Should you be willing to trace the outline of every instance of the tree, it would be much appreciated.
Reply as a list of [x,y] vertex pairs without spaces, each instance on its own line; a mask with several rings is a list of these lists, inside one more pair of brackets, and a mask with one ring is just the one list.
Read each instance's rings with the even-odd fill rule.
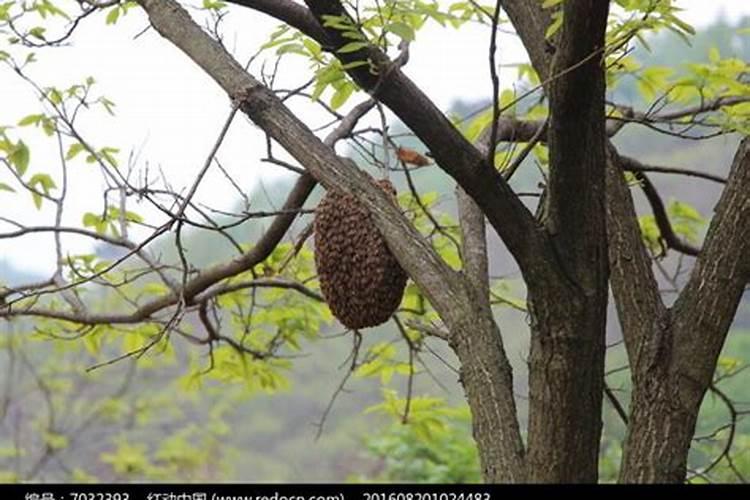
[[[611,139],[629,122],[689,138],[694,127],[716,134],[750,131],[748,64],[713,53],[709,64],[692,66],[691,74],[671,80],[660,68],[639,69],[629,55],[631,45],[649,31],[667,28],[687,37],[693,30],[677,17],[670,0],[615,1],[619,10],[610,14],[610,2],[595,0],[530,1],[506,0],[490,7],[459,1],[448,6],[422,1],[385,1],[359,6],[336,0],[241,0],[227,2],[264,13],[284,24],[268,45],[309,58],[314,68],[313,100],[333,86],[332,108],[338,108],[358,90],[371,96],[352,108],[322,141],[284,102],[307,87],[281,96],[243,68],[215,35],[201,28],[175,0],[138,0],[130,3],[82,1],[76,21],[105,8],[110,23],[136,5],[144,9],[152,28],[196,63],[233,100],[233,113],[242,112],[301,166],[289,165],[300,176],[266,232],[234,259],[201,269],[192,268],[182,243],[183,227],[194,225],[226,230],[207,216],[202,224],[187,217],[194,193],[213,160],[211,156],[185,195],[166,192],[173,202],[166,221],[138,244],[127,238],[128,225],[144,222],[124,204],[128,196],[165,194],[134,188],[117,170],[116,150],[94,147],[79,131],[75,121],[80,106],[90,104],[90,82],[65,90],[36,87],[51,113],[27,117],[21,125],[37,124],[59,139],[64,163],[81,154],[107,172],[122,201],[84,219],[82,228],[21,226],[4,238],[36,231],[84,234],[127,252],[109,262],[65,262],[58,243],[59,268],[49,281],[5,288],[3,318],[47,318],[83,334],[98,326],[158,324],[157,332],[125,355],[139,355],[175,333],[216,348],[216,362],[239,366],[236,356],[245,356],[244,374],[272,384],[281,350],[294,347],[303,331],[312,336],[325,315],[311,280],[310,260],[300,253],[304,238],[296,246],[279,244],[317,184],[354,193],[369,210],[395,257],[417,286],[411,293],[430,304],[421,310],[439,326],[415,320],[401,326],[410,348],[428,334],[445,340],[458,358],[485,482],[596,482],[604,395],[615,397],[605,386],[606,314],[611,286],[628,356],[633,389],[625,420],[629,426],[619,475],[622,482],[682,482],[686,476],[687,459],[701,401],[710,388],[720,352],[750,277],[750,141],[740,141],[721,197],[700,248],[684,240],[675,229],[647,173],[655,168],[620,154]],[[386,107],[424,144],[437,167],[456,181],[460,235],[460,268],[454,269],[429,238],[355,165],[336,154],[334,144],[353,135],[357,123],[367,112]],[[459,25],[472,18],[491,25],[490,59],[493,70],[493,104],[483,113],[473,136],[452,122],[403,71],[416,30],[428,20]],[[531,331],[528,427],[525,440],[518,419],[511,367],[492,308],[485,220],[503,241],[524,276]],[[494,51],[501,10],[507,15],[527,51],[543,99],[523,116],[510,116],[499,95]],[[240,307],[250,291],[267,288],[305,306],[314,324],[299,326],[299,317],[267,314],[262,321],[278,324],[274,335],[264,331],[239,340],[222,332],[220,310]],[[64,195],[49,176],[24,177],[30,160],[27,145],[3,131],[3,162],[39,203],[50,202],[62,213]],[[508,182],[531,150],[549,152],[544,189],[534,215]],[[694,256],[696,261],[676,300],[667,306],[652,270],[653,258],[668,250]],[[20,27],[24,14],[61,15],[55,4],[44,0],[25,7],[6,2],[0,11],[6,29],[27,46],[58,43],[37,26]],[[125,312],[93,313],[77,291],[88,282],[123,292],[132,306]],[[644,112],[606,99],[607,90],[626,74],[636,74],[654,103]],[[151,241],[174,230],[179,268],[164,268],[146,248]],[[627,181],[642,188],[654,210],[651,238],[644,239]],[[126,288],[144,283],[136,270],[119,266],[133,257],[161,281],[152,294],[130,295]],[[507,163],[495,149],[498,143],[526,143]],[[195,312],[206,337],[182,331],[186,316]],[[25,64],[1,51],[0,56],[24,79]],[[383,125],[381,162],[395,147]],[[239,328],[249,332],[252,314],[238,314]],[[283,274],[292,258],[296,260],[296,280]],[[432,217],[435,230],[448,239],[456,239]],[[203,2],[205,8],[221,13],[222,2]],[[386,54],[398,44],[397,57]]]

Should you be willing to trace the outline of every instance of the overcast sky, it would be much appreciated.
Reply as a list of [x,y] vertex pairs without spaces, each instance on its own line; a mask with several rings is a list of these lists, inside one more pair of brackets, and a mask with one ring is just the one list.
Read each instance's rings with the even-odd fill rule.
[[[96,112],[84,116],[79,125],[85,136],[96,145],[120,147],[122,164],[130,152],[136,152],[140,168],[148,164],[150,173],[161,169],[179,191],[189,185],[207,156],[229,112],[229,101],[220,88],[173,46],[152,31],[133,39],[147,26],[145,17],[135,8],[114,27],[104,25],[103,15],[87,18],[77,30],[72,47],[41,51],[29,72],[42,85],[66,86],[93,75],[98,82],[97,89],[117,103],[115,118]],[[485,49],[489,35],[486,29],[447,30],[433,24],[419,33],[406,71],[443,110],[458,98],[486,98],[491,90]],[[237,117],[218,156],[235,180],[249,191],[260,175],[269,180],[280,173],[279,168],[256,162],[264,151],[263,137],[242,117]],[[264,41],[276,24],[268,18],[234,6],[223,27],[226,43],[242,62]],[[101,175],[91,166],[79,161],[71,166],[70,193],[64,221],[71,225],[79,224],[84,211],[101,211]],[[49,271],[54,265],[51,237],[39,235],[12,241],[0,239],[0,259],[34,272]],[[25,115],[40,112],[40,106],[29,87],[4,67],[0,69],[1,106],[0,125],[12,125]],[[722,11],[730,21],[750,13],[750,0],[679,0],[675,3],[683,8],[682,18],[699,28],[713,22]],[[0,192],[0,215],[31,224],[52,224],[52,210],[36,211],[29,196],[19,193]],[[59,179],[59,168],[52,142],[29,129],[22,129],[24,141],[32,146],[31,172],[47,172]],[[214,171],[203,183],[195,199],[221,209],[231,209],[238,200],[225,178]],[[282,64],[278,85],[291,87],[307,80],[310,76],[302,58],[289,58]],[[504,64],[519,63],[526,58],[517,38],[504,34],[500,40],[499,61]],[[325,116],[313,111],[313,107],[297,101],[293,108],[303,118],[314,124],[323,123]],[[90,241],[67,236],[65,245],[70,252],[91,251]],[[501,72],[504,86],[512,85],[516,71],[505,67]],[[8,172],[0,172],[0,182],[14,183]],[[261,65],[256,63],[250,69],[257,76]],[[350,102],[359,103],[365,96],[354,96]],[[132,207],[148,215],[145,207]],[[11,228],[0,225],[2,233]]]

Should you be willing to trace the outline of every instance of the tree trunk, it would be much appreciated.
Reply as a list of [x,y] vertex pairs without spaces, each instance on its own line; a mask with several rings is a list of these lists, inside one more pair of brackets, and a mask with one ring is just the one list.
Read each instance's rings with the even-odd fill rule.
[[472,414],[473,434],[479,450],[484,481],[488,483],[509,482],[517,483],[526,481],[526,469],[524,461],[524,449],[518,424],[513,389],[512,370],[504,351],[499,330],[488,308],[478,307],[473,313],[465,315],[463,322],[451,329],[451,345],[460,362],[460,381],[464,388]]
[[541,482],[596,482],[598,477],[598,456],[601,431],[601,414],[603,390],[608,270],[605,216],[605,188],[606,138],[604,114],[605,76],[600,52],[603,48],[609,3],[596,0],[567,0],[563,5],[563,24],[550,70],[555,78],[549,85],[550,115],[547,136],[549,158],[548,208],[544,225],[554,247],[557,276],[541,284],[529,282],[529,298],[532,326],[529,374],[529,426],[528,459],[531,480]]
[[542,296],[536,295],[529,298],[532,315],[532,333],[529,366],[530,379],[529,390],[530,397],[528,458],[529,480],[536,482],[581,482],[592,483],[597,481],[599,445],[602,425],[601,418],[605,346],[606,298],[597,294],[587,297],[551,287]]
[[668,310],[663,306],[638,229],[631,198],[617,165],[617,153],[611,153],[612,163],[608,177],[608,226],[612,267],[612,284],[630,362],[633,389],[631,399],[629,423],[620,475],[620,482],[681,482],[685,480],[688,455],[702,400],[711,383],[719,355],[750,276],[750,139],[745,138],[738,147],[726,187],[718,203],[701,251],[686,285],[672,308]]

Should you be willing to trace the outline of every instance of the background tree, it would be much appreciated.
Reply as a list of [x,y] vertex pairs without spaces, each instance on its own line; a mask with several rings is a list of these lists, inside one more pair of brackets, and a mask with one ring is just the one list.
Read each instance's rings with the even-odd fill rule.
[[[536,2],[510,0],[486,7],[473,3],[379,2],[363,5],[325,0],[304,2],[251,0],[231,2],[269,15],[284,23],[265,48],[309,58],[314,75],[308,84],[293,90],[273,90],[273,77],[256,79],[229,53],[217,31],[225,4],[205,1],[203,7],[214,13],[214,31],[202,29],[178,2],[141,0],[134,2],[79,2],[80,13],[73,18],[51,2],[5,3],[0,13],[13,43],[27,47],[56,45],[68,39],[81,19],[105,8],[110,24],[137,5],[143,8],[153,29],[193,60],[232,100],[232,111],[211,153],[187,191],[132,182],[132,170],[119,165],[115,147],[93,145],[78,127],[79,113],[95,104],[110,110],[111,101],[93,95],[94,80],[62,89],[37,84],[26,69],[34,58],[0,51],[3,61],[39,93],[46,112],[25,117],[19,125],[37,125],[58,143],[62,175],[56,180],[45,172],[29,175],[30,149],[13,131],[2,130],[3,164],[37,204],[53,204],[57,218],[52,226],[31,226],[5,219],[15,229],[2,235],[10,239],[32,232],[54,233],[58,268],[48,280],[5,287],[3,318],[45,318],[47,331],[89,340],[121,333],[120,353],[103,363],[144,355],[179,338],[210,348],[209,376],[225,382],[239,379],[264,390],[279,387],[289,354],[330,319],[317,290],[304,233],[292,244],[280,243],[317,184],[354,193],[368,208],[396,257],[414,282],[395,321],[408,347],[409,362],[395,364],[389,344],[377,344],[359,359],[360,333],[355,331],[351,370],[388,380],[394,372],[408,375],[407,394],[403,400],[388,393],[381,407],[429,434],[438,402],[411,394],[415,363],[428,335],[445,340],[457,357],[485,481],[596,482],[600,455],[603,398],[606,393],[628,427],[618,479],[628,482],[683,482],[701,401],[712,384],[720,352],[750,277],[750,160],[747,139],[740,141],[715,214],[701,243],[689,241],[700,218],[683,204],[665,207],[647,172],[662,170],[621,154],[610,140],[629,122],[690,139],[749,130],[747,63],[712,53],[709,63],[689,65],[687,74],[671,75],[660,67],[640,68],[629,51],[649,30],[670,29],[686,37],[692,33],[670,1],[617,1],[575,0]],[[415,33],[427,20],[459,26],[473,20],[490,25],[491,105],[472,119],[450,120],[403,71]],[[267,160],[300,173],[281,210],[244,213],[233,222],[220,223],[192,199],[209,168],[222,169],[215,157],[235,114],[241,111],[268,136]],[[519,422],[511,365],[491,306],[501,297],[490,278],[485,218],[507,248],[522,274],[528,296],[517,307],[527,308],[530,325],[528,419],[524,437]],[[438,168],[457,183],[458,226],[437,216],[413,186],[410,169],[387,126],[386,107],[421,141]],[[103,212],[84,216],[83,227],[63,226],[67,164],[79,157],[99,166],[108,184]],[[495,46],[502,8],[527,50],[532,65],[524,68],[534,86],[517,96],[501,94],[496,73]],[[626,411],[605,383],[607,287],[611,286],[627,353],[633,391]],[[354,164],[337,155],[333,147],[344,138],[371,154],[368,159],[382,170],[404,172],[411,194],[399,210]],[[237,249],[235,258],[199,268],[190,259],[183,232],[190,227],[217,231]],[[286,104],[298,96],[319,100],[329,87],[334,90],[327,107],[335,118],[322,141]],[[530,209],[508,183],[532,150],[541,166],[539,202]],[[672,281],[678,298],[663,297],[651,267],[668,250],[696,257],[688,274],[676,269]],[[65,255],[60,236],[68,232],[94,238],[121,250],[111,258]],[[637,75],[641,93],[651,101],[645,110],[607,99],[607,91],[628,75]],[[247,248],[226,231],[245,219],[272,215],[273,223]],[[162,223],[149,223],[126,205],[134,197],[144,197],[163,214]],[[33,23],[34,16],[75,19],[58,39]],[[167,234],[174,238],[175,263],[165,263],[148,249],[152,242]],[[89,294],[106,289],[128,306],[94,312]],[[628,184],[642,189],[654,213],[639,225]],[[375,109],[383,116],[379,130],[356,130],[358,121]],[[370,95],[343,116],[337,110],[359,90]],[[152,230],[145,239],[130,239],[129,227],[149,224]],[[292,158],[273,156],[277,144]],[[731,464],[730,447],[719,456]],[[498,143],[525,145],[495,150]]]

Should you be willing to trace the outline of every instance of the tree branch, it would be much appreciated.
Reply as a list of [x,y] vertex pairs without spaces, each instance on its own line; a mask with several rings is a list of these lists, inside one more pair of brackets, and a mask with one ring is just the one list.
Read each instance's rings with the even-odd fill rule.
[[[482,154],[472,146],[418,87],[375,46],[370,45],[358,51],[334,54],[344,63],[368,60],[377,68],[375,74],[366,66],[353,67],[347,70],[350,75],[360,86],[386,105],[426,144],[437,164],[460,184],[465,191],[476,201],[519,264],[527,280],[537,283],[547,282],[555,272],[549,242],[527,209],[493,166],[488,164]],[[307,5],[322,26],[324,16],[343,16],[356,26],[338,0],[308,0]],[[351,41],[334,28],[326,28],[333,51]]]
[[684,241],[675,233],[661,197],[655,187],[645,173],[637,171],[633,173],[640,184],[643,192],[651,206],[654,217],[662,239],[666,243],[667,247],[687,255],[696,256],[700,253],[700,249]]
[[499,395],[493,404],[482,408],[474,416],[478,431],[495,435],[495,445],[483,452],[492,459],[483,461],[491,471],[486,475],[492,480],[520,480],[523,476],[523,446],[515,412],[511,379],[496,349],[477,351],[478,344],[466,342],[474,331],[479,332],[490,340],[499,341],[499,332],[491,316],[484,315],[478,318],[472,291],[460,274],[452,270],[408,221],[388,196],[351,162],[338,157],[330,147],[322,143],[275,95],[246,72],[219,44],[199,28],[181,6],[173,0],[137,0],[148,14],[154,28],[203,68],[232,98],[241,102],[241,108],[253,122],[266,132],[326,186],[348,191],[358,198],[367,208],[394,255],[424,293],[450,330],[460,352],[476,360],[462,375],[469,398],[478,399],[489,383]]
[[750,279],[750,174],[750,138],[745,137],[740,143],[736,152],[727,184],[717,205],[700,253],[686,285],[673,307],[675,326],[675,355],[683,375],[705,389],[710,383],[720,351],[741,298]]
[[326,32],[318,23],[316,19],[308,9],[292,0],[227,0],[228,3],[244,6],[266,14],[279,20],[288,25],[293,27],[312,38],[325,48],[330,49],[330,43]]
[[608,240],[608,249],[611,285],[629,359],[634,372],[638,370],[640,356],[645,351],[637,346],[643,345],[643,340],[652,335],[655,322],[666,321],[668,312],[662,301],[657,282],[652,271],[652,262],[643,242],[632,197],[624,177],[619,155],[614,147],[609,145],[606,172],[606,186],[607,202],[606,209]]

